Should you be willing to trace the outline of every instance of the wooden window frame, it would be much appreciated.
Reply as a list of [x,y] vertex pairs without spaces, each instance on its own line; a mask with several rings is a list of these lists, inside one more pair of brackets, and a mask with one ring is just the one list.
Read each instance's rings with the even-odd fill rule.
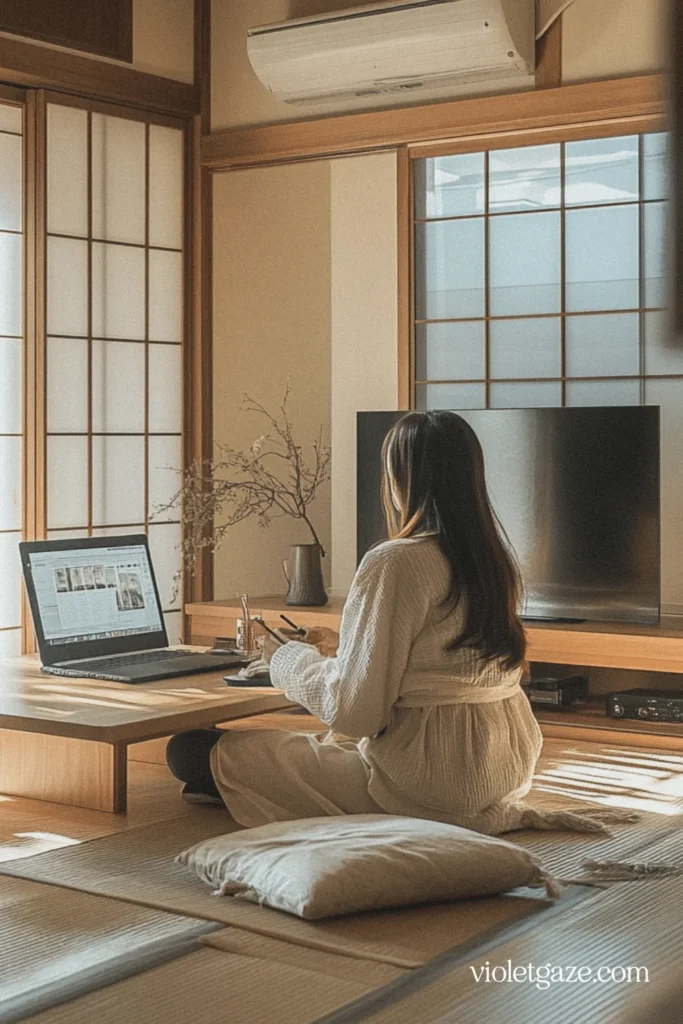
[[[415,409],[416,380],[415,375],[415,332],[416,320],[414,310],[415,277],[414,254],[414,226],[417,221],[414,209],[413,164],[416,159],[511,148],[519,148],[541,144],[633,135],[668,130],[667,116],[663,113],[643,116],[624,116],[603,121],[558,128],[540,128],[524,132],[507,132],[486,136],[470,136],[449,144],[439,143],[405,147],[402,170],[399,163],[399,184],[409,177],[409,185],[400,184],[404,192],[404,206],[401,219],[403,227],[399,237],[399,346],[398,355],[399,377],[399,408]],[[566,318],[562,311],[562,355],[564,361]],[[562,365],[561,386],[563,405],[566,386],[566,373]],[[488,396],[491,380],[487,362],[485,384],[488,409]],[[488,362],[488,326],[490,318],[487,310],[484,319],[486,326],[486,354]],[[641,195],[632,205],[643,207],[644,201]],[[624,204],[598,204],[589,208],[599,210],[604,206]],[[599,315],[600,311],[586,311],[585,315]],[[641,372],[636,378],[642,386],[644,378]],[[563,267],[561,287],[565,287]],[[638,312],[642,318],[644,311],[639,308]],[[610,309],[609,313],[624,312]]]

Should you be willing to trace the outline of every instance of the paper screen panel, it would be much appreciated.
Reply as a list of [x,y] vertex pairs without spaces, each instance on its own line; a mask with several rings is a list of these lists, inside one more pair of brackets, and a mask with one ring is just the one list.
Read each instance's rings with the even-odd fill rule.
[[183,168],[183,133],[179,130],[151,124],[149,131],[150,162],[149,171],[149,245],[178,249],[182,248],[183,208],[182,204]]
[[49,529],[62,528],[80,528],[88,525],[88,437],[72,436],[50,436],[47,440],[47,524]]
[[143,433],[145,428],[145,345],[139,342],[129,342],[94,340],[92,344],[92,370],[93,430],[98,433]]
[[181,253],[150,249],[149,254],[149,337],[151,341],[181,342],[183,334],[182,315],[183,290],[182,285],[182,258]]
[[47,112],[47,231],[53,233],[85,237],[88,232],[88,117],[87,111],[48,103]]
[[142,248],[114,244],[92,243],[92,324],[93,336],[97,338],[112,338],[130,340],[143,340],[145,336],[145,254]]
[[20,336],[23,330],[22,315],[22,309],[23,265],[22,261],[23,243],[22,236],[17,234],[0,233],[0,335],[9,335]]
[[53,433],[87,433],[88,427],[88,344],[86,339],[61,338],[49,337],[47,341],[47,414],[48,432]]
[[88,243],[84,240],[70,239],[58,237],[47,237],[47,334],[84,337],[88,335]]
[[22,132],[23,111],[22,107],[4,103],[0,103],[0,131],[21,134]]
[[0,211],[0,230],[21,231],[23,222],[22,193],[23,176],[22,171],[22,138],[19,136],[0,133]]
[[19,657],[22,653],[22,631],[20,627],[7,630],[0,630],[0,657],[7,658]]
[[21,625],[21,586],[20,582],[21,568],[19,552],[20,532],[0,533],[0,578],[3,582],[0,588],[0,637],[2,630]]
[[0,434],[20,434],[22,430],[22,360],[23,356],[21,338],[0,338]]
[[145,123],[94,113],[92,117],[92,233],[95,238],[121,242],[145,244]]
[[180,433],[182,426],[182,350],[180,346],[172,345],[154,344],[149,346],[149,431],[155,433]]
[[16,530],[21,529],[22,456],[22,445],[20,437],[0,435],[0,480],[3,484],[0,488],[0,530]]
[[93,523],[98,525],[125,524],[144,522],[144,504],[145,486],[144,437],[125,437],[114,435],[110,436],[96,436],[92,438],[93,480]]

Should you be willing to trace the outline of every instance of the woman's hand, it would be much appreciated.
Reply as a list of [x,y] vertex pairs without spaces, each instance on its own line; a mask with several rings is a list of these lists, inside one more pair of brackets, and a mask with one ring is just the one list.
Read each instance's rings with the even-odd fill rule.
[[262,660],[269,664],[276,650],[279,649],[282,645],[268,634],[266,634],[263,638]]
[[322,626],[308,629],[305,636],[301,638],[301,642],[314,646],[323,655],[327,657],[332,657],[336,655],[339,643],[339,634],[330,628]]

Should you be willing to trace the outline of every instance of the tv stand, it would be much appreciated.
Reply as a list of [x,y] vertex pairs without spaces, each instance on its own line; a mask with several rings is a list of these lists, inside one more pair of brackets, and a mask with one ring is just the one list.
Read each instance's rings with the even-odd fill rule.
[[578,618],[564,617],[536,616],[532,616],[522,615],[521,619],[523,623],[549,623],[553,624],[576,623],[582,623],[588,620]]
[[[539,620],[525,623],[528,661],[539,663],[680,674],[683,689],[683,616],[663,617],[657,625]],[[604,702],[596,702],[588,707],[572,712],[539,711],[537,715],[545,736],[568,739],[584,739],[628,745],[683,750],[683,725],[608,718],[604,712]],[[262,612],[268,625],[282,625],[279,615],[284,614],[303,626],[327,626],[338,631],[344,602],[344,598],[334,597],[323,607],[288,607],[281,595],[249,599],[254,612]],[[234,622],[242,614],[239,600],[187,604],[192,643],[212,643],[216,637],[234,636]]]

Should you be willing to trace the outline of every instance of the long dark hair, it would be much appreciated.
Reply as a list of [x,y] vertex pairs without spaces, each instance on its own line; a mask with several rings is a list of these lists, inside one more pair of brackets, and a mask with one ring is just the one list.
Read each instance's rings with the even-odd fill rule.
[[518,566],[504,531],[491,506],[486,487],[483,453],[478,438],[468,423],[454,412],[409,412],[390,431],[383,444],[383,501],[390,538],[409,538],[426,533],[434,535],[451,568],[451,585],[443,603],[447,611],[453,611],[464,595],[466,606],[465,620],[462,630],[446,647],[452,651],[466,644],[476,648],[485,662],[499,661],[507,670],[517,668],[525,658],[525,636],[518,612],[522,588]]

